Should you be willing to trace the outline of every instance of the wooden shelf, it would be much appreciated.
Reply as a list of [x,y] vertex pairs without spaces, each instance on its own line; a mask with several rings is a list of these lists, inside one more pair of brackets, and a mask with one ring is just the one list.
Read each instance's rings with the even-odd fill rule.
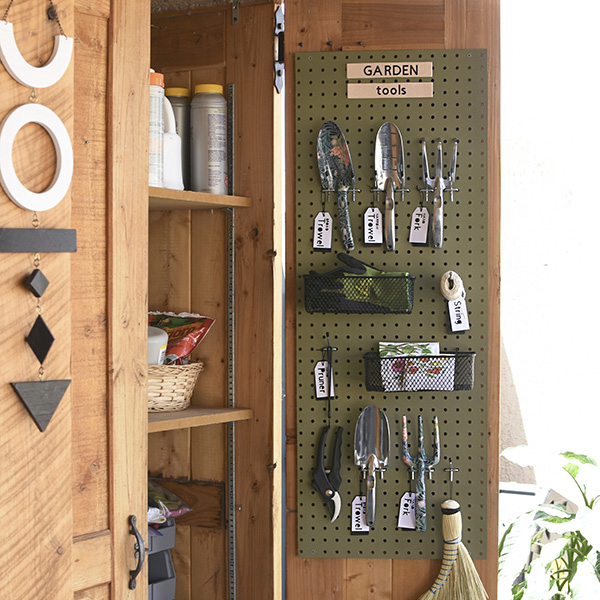
[[149,187],[149,210],[204,210],[218,208],[237,208],[250,207],[252,203],[251,198],[240,196],[220,195],[198,192],[176,190],[164,188]]
[[148,433],[181,429],[185,428],[211,425],[246,420],[252,418],[252,410],[244,408],[211,408],[191,407],[182,411],[160,413],[148,413]]

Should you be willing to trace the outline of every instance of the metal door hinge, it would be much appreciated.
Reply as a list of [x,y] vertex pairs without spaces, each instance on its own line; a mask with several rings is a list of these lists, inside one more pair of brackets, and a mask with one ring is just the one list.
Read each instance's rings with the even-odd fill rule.
[[278,94],[283,90],[284,76],[284,15],[283,6],[280,5],[275,12],[275,23],[274,34],[275,38],[274,45],[274,84]]
[[232,25],[236,25],[239,24],[239,0],[232,0]]

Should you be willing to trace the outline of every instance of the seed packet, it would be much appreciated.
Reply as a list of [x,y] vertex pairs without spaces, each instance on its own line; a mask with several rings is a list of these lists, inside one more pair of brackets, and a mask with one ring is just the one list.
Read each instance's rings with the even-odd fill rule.
[[197,314],[186,313],[154,312],[148,312],[148,325],[162,329],[169,335],[164,364],[185,364],[190,354],[204,338],[214,323],[215,319]]
[[191,511],[190,507],[181,499],[176,495],[152,479],[148,479],[148,497],[149,517],[150,515],[150,509],[158,509],[158,511],[152,511],[152,514],[154,522],[163,522],[162,517],[166,519],[173,517],[178,517]]
[[384,391],[405,391],[410,389],[414,389],[414,367],[419,365],[419,360],[412,361],[410,368],[411,373],[408,373],[409,361],[409,357],[440,355],[439,343],[435,342],[379,342],[379,349],[380,357],[385,360],[381,361],[382,380]]

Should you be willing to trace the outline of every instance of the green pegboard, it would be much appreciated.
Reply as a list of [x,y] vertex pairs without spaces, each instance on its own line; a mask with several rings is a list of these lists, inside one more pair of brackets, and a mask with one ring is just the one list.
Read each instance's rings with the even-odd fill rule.
[[[487,59],[485,50],[424,50],[416,51],[296,53],[296,226],[297,312],[296,316],[298,473],[298,550],[301,557],[380,558],[442,558],[441,503],[449,496],[448,475],[444,470],[450,457],[459,470],[454,479],[454,497],[462,506],[463,541],[475,559],[486,558],[487,500],[488,264]],[[412,314],[310,314],[305,310],[303,275],[312,270],[324,273],[339,265],[336,253],[344,251],[338,234],[335,196],[326,206],[334,220],[333,250],[329,254],[312,251],[313,220],[322,207],[321,185],[316,157],[316,138],[322,123],[331,119],[340,126],[348,142],[356,175],[357,199],[349,206],[356,247],[352,255],[385,271],[407,271],[416,277],[414,307]],[[439,342],[442,350],[476,352],[473,390],[383,393],[366,391],[362,355],[377,349],[378,341],[433,341]],[[362,214],[373,203],[374,147],[378,127],[388,120],[398,125],[404,142],[408,192],[403,203],[397,193],[395,252],[363,245]],[[361,410],[372,403],[384,409],[389,419],[391,436],[390,464],[383,481],[377,481],[377,521],[368,535],[350,535],[351,501],[358,494],[361,475],[353,460],[354,427]],[[333,524],[311,481],[319,435],[327,420],[327,403],[316,399],[313,370],[326,343],[325,333],[337,350],[334,354],[335,399],[331,404],[331,425],[345,427],[342,449],[341,515]],[[448,173],[453,138],[459,139],[456,192],[452,203],[445,195],[443,247],[438,249],[408,243],[411,214],[423,199],[419,192],[422,168],[421,140],[426,139],[431,173],[435,164],[435,141],[440,137],[444,143],[444,176]],[[416,453],[417,415],[424,416],[426,449],[431,452],[433,415],[439,418],[441,438],[441,460],[427,486],[428,526],[426,533],[397,529],[400,498],[409,489],[408,472],[402,460],[401,431],[403,414],[408,417],[411,454]],[[423,81],[433,81],[434,94],[432,98],[347,99],[346,63],[432,61],[433,76]],[[447,303],[439,291],[440,278],[450,269],[458,273],[465,283],[471,329],[461,334],[448,333]],[[397,82],[416,81],[408,78],[372,81]],[[384,212],[383,194],[376,205]]]

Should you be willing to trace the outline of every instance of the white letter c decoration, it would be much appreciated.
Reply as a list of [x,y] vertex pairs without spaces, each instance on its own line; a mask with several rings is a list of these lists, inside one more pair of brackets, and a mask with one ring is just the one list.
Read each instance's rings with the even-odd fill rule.
[[[39,104],[32,103],[17,107],[8,114],[0,126],[0,182],[4,190],[13,202],[24,209],[32,211],[44,211],[53,208],[65,197],[71,183],[73,172],[73,150],[68,132],[57,114],[47,107]],[[15,138],[20,129],[28,123],[36,123],[43,127],[52,139],[56,154],[56,165],[54,178],[50,185],[45,191],[38,193],[28,190],[20,181],[15,170],[12,157]]]
[[24,59],[16,43],[12,23],[0,20],[0,59],[11,76],[17,81],[25,86],[39,89],[49,87],[59,81],[69,66],[73,49],[73,38],[67,37],[63,35],[55,36],[54,49],[49,61],[43,67],[34,67]]

